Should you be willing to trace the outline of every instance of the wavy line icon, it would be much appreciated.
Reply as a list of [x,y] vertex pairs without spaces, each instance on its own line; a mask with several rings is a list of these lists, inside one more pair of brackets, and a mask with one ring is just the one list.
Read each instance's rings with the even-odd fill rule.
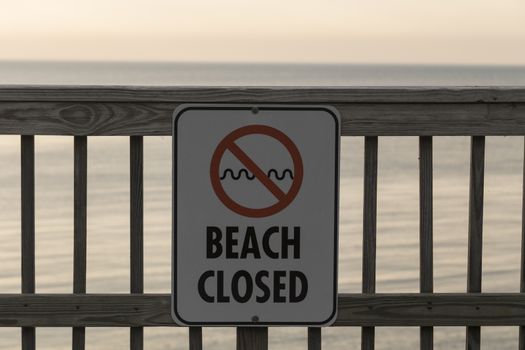
[[[240,169],[236,175],[234,170],[230,168],[226,168],[221,175],[220,180],[224,180],[229,176],[234,180],[239,180],[243,175],[246,179],[251,181],[255,179],[255,175],[254,175],[244,168]],[[273,175],[276,179],[280,181],[285,179],[287,174],[292,181],[294,177],[292,170],[288,169],[284,169],[280,175],[277,169],[270,168],[267,173],[268,178],[272,178]]]

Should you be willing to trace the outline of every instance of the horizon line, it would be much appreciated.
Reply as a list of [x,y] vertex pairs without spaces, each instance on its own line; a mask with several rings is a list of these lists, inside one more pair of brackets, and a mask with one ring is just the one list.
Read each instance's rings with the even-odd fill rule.
[[138,60],[112,59],[106,60],[96,59],[92,60],[76,59],[4,59],[0,58],[0,63],[20,63],[24,64],[31,63],[42,63],[85,64],[143,64],[152,65],[156,64],[167,65],[173,64],[190,65],[252,65],[299,66],[384,66],[401,67],[405,66],[418,67],[497,67],[520,68],[525,68],[525,64],[485,63],[466,63],[462,62],[454,63],[442,63],[437,62],[433,63],[421,62],[386,62],[382,63],[378,62],[333,62],[328,61],[322,62],[313,62],[275,61],[268,62],[260,61],[223,61],[219,60],[215,61],[195,60],[196,61],[184,60]]

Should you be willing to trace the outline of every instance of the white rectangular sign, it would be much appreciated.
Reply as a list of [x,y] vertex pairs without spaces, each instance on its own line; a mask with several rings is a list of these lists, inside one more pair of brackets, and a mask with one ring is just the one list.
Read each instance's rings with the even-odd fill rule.
[[339,180],[339,119],[337,111],[330,107],[321,106],[183,105],[175,111],[173,119],[173,224],[172,315],[177,324],[190,326],[205,325],[327,325],[335,320],[337,307],[338,192]]

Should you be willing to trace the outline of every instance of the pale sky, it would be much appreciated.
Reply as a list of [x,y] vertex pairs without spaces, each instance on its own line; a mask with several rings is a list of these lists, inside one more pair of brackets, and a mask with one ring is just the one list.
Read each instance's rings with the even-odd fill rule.
[[0,60],[85,60],[245,62],[392,63],[463,64],[525,64],[525,0],[314,0],[198,0],[188,1],[166,0],[16,0],[0,0]]

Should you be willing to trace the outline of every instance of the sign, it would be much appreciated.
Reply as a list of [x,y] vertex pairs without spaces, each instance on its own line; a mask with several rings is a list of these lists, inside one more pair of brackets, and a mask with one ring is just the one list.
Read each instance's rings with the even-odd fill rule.
[[337,268],[339,145],[339,116],[332,107],[313,106],[183,105],[174,112],[173,125],[173,224],[172,315],[176,323],[186,326],[235,325],[293,325],[316,326],[328,325],[335,320],[337,308]]

